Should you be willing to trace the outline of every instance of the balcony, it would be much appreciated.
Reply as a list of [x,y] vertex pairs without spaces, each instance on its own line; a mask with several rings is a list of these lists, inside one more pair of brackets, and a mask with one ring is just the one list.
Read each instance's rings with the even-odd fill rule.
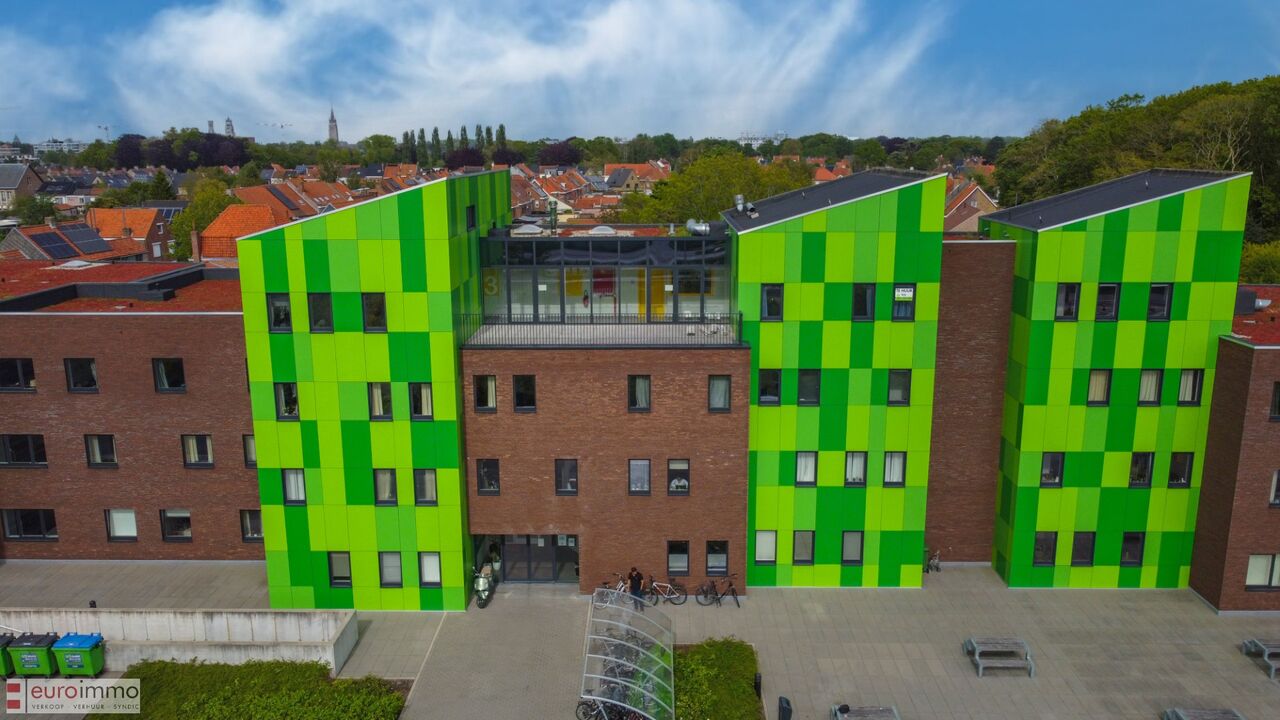
[[459,316],[459,325],[466,348],[504,348],[537,347],[557,348],[586,347],[614,348],[627,347],[661,348],[694,347],[741,347],[741,313],[722,314],[683,319],[657,319],[640,315],[634,316],[618,315],[603,321],[599,318],[568,319],[560,322],[534,322],[532,316],[495,317],[476,314]]

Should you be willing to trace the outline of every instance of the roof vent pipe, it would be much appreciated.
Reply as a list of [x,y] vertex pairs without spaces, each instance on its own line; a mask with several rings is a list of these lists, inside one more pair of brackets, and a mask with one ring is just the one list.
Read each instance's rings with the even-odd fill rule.
[[734,200],[737,211],[741,213],[744,209],[744,196],[741,194],[737,194],[734,196]]
[[700,222],[690,218],[686,223],[686,228],[690,235],[699,236],[706,236],[710,234],[710,224],[705,222]]

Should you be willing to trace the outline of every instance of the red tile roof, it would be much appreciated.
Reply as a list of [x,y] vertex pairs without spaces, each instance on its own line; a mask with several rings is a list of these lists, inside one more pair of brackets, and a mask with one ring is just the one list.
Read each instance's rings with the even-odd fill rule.
[[276,224],[284,224],[296,218],[310,217],[316,214],[315,210],[288,185],[283,183],[268,186],[287,198],[294,206],[293,210],[286,206],[266,185],[262,185],[237,188],[232,191],[243,203],[263,205],[271,208]]
[[[63,261],[76,260],[81,260],[93,262],[106,261],[140,255],[147,256],[147,249],[143,242],[132,238],[104,238],[109,246],[109,250],[84,255],[73,243],[66,243],[77,255],[58,259]],[[34,234],[55,232],[55,228],[50,228],[48,223],[18,228],[22,235],[29,239]],[[42,255],[36,260],[52,259],[32,241],[30,244]],[[78,223],[65,223],[57,225],[56,232],[65,240],[66,236],[63,232],[64,226]]]
[[1240,288],[1256,291],[1259,300],[1271,300],[1270,306],[1247,315],[1238,315],[1234,317],[1233,332],[1255,345],[1280,345],[1280,285],[1241,285]]
[[616,170],[623,169],[629,169],[639,179],[654,181],[665,180],[670,174],[667,169],[652,162],[645,163],[628,163],[608,164],[604,165],[603,174],[607,177]]
[[116,263],[95,265],[78,269],[63,268],[50,260],[0,260],[0,299],[81,282],[129,282],[190,266],[184,263],[164,262]]
[[813,177],[814,182],[826,182],[837,179],[840,177],[825,167],[825,166],[820,165],[816,167]]
[[239,238],[277,226],[271,208],[264,205],[248,204],[227,206],[200,235],[201,251],[202,257],[228,258],[237,256],[235,241]]
[[[160,210],[155,208],[89,208],[84,221],[96,229],[103,238],[115,238],[126,237],[145,238],[153,226],[160,221]],[[130,230],[128,235],[123,231]]]

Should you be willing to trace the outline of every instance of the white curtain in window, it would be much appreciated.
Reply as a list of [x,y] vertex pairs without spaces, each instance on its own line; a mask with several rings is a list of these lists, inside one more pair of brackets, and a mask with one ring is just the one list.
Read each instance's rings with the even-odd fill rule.
[[1088,393],[1088,402],[1107,402],[1109,395],[1109,391],[1110,373],[1105,370],[1092,370],[1090,373]]
[[846,472],[845,483],[851,485],[864,485],[866,480],[866,455],[862,452],[848,452],[846,455]]
[[130,509],[113,509],[109,511],[110,527],[110,533],[113,538],[133,538],[137,536],[136,520],[134,511]]
[[1272,569],[1273,561],[1273,555],[1249,555],[1246,577],[1246,586],[1266,586],[1271,579],[1273,574]]
[[304,471],[300,469],[287,469],[283,471],[284,476],[285,500],[293,502],[302,502],[306,499],[305,476]]
[[422,584],[441,584],[441,573],[440,554],[435,552],[424,552],[419,554],[420,562],[420,580]]
[[211,444],[207,436],[195,435],[183,436],[184,450],[187,462],[192,463],[212,463],[211,448]]
[[755,558],[756,562],[764,562],[771,563],[776,561],[776,531],[762,530],[756,532],[756,541]]
[[730,404],[730,382],[728,377],[712,377],[710,381],[710,398],[711,408],[718,409],[728,408]]
[[375,482],[375,491],[376,495],[375,500],[378,502],[394,502],[396,498],[394,472],[390,470],[374,470]]
[[629,488],[631,492],[648,492],[650,488],[650,464],[648,460],[632,460],[629,464]]
[[102,450],[105,443],[101,436],[90,436],[88,445],[89,453],[89,462],[95,464],[100,464],[104,462]]
[[400,557],[399,553],[395,552],[381,552],[379,558],[382,584],[387,585],[400,585],[402,582],[402,577]]
[[902,485],[905,481],[905,452],[887,452],[885,457],[884,485]]
[[1198,394],[1199,376],[1197,370],[1182,370],[1180,381],[1179,398],[1179,402],[1196,402]]
[[414,385],[415,395],[414,399],[415,403],[415,413],[422,416],[433,416],[433,407],[432,386],[428,383],[420,383]]
[[1159,370],[1142,370],[1140,377],[1139,401],[1143,403],[1155,403],[1159,401],[1160,394],[1161,374]]
[[417,501],[425,503],[433,503],[437,501],[437,495],[436,472],[434,469],[421,469],[415,471],[415,492]]
[[810,485],[815,484],[816,478],[816,452],[798,452],[796,458],[796,474],[795,485]]
[[635,401],[634,407],[639,408],[650,408],[650,377],[639,376],[634,379]]
[[483,380],[485,388],[485,407],[491,408],[496,406],[496,376],[485,376]]
[[383,393],[384,383],[370,383],[370,401],[371,415],[378,416],[389,415],[390,411],[385,402]]

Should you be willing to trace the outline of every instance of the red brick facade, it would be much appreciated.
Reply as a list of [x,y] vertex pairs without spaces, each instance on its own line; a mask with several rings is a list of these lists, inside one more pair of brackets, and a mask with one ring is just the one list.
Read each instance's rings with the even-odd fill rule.
[[[747,453],[750,355],[748,349],[466,349],[462,354],[469,517],[471,534],[577,534],[580,548],[579,589],[589,592],[610,574],[634,567],[661,580],[667,576],[667,540],[690,542],[688,587],[691,591],[705,579],[707,541],[727,540],[729,573],[737,573],[736,588],[744,593],[748,480]],[[481,497],[476,490],[476,459],[491,458],[500,460],[501,495]],[[554,461],[558,458],[577,458],[579,478],[578,495],[558,496],[554,489]],[[513,375],[536,375],[537,410],[533,413],[513,412]],[[708,375],[731,375],[731,413],[708,412]],[[628,374],[651,376],[651,411],[628,412]],[[497,376],[497,411],[486,413],[474,409],[474,378],[478,375]],[[690,460],[688,496],[667,496],[667,459]],[[651,460],[650,495],[629,495],[628,468],[630,458]]]

